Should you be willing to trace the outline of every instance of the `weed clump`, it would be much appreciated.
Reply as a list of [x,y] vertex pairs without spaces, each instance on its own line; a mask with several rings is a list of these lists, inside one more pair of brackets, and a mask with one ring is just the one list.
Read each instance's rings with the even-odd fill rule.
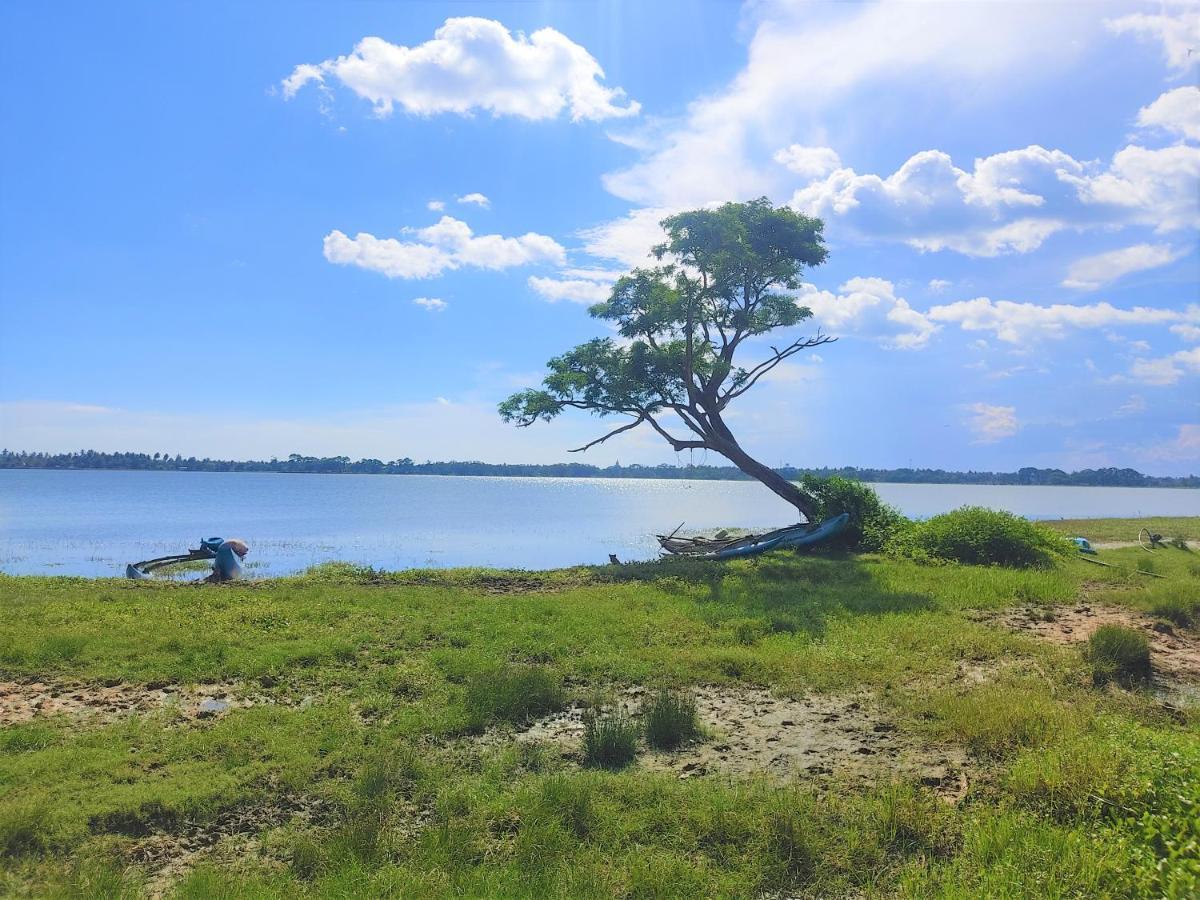
[[622,768],[632,762],[636,754],[640,728],[625,713],[594,708],[587,711],[583,718],[585,728],[583,752],[585,765],[610,769]]
[[476,732],[491,724],[501,722],[517,725],[525,724],[533,718],[560,710],[565,705],[565,696],[560,677],[546,667],[510,664],[473,673],[467,682],[465,702],[468,728]]
[[1147,637],[1140,631],[1122,626],[1106,625],[1099,628],[1087,642],[1085,657],[1091,668],[1094,683],[1098,686],[1113,682],[1126,686],[1133,686],[1148,681],[1151,674],[1150,648]]
[[994,565],[1021,568],[1046,568],[1074,553],[1073,545],[1068,539],[1024,518],[1005,511],[966,506],[916,524],[893,541],[893,548],[901,554],[917,558],[957,562],[972,565]]
[[663,688],[643,704],[642,712],[646,742],[649,746],[659,749],[672,750],[695,738],[699,732],[697,705],[693,697]]
[[1196,620],[1198,603],[1180,596],[1169,596],[1155,602],[1150,608],[1151,614],[1159,618],[1164,619],[1181,628],[1191,627]]

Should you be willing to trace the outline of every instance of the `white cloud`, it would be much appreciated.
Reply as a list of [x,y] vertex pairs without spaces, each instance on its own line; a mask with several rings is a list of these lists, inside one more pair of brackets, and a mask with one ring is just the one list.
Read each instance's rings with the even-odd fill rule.
[[390,238],[379,238],[369,233],[359,233],[353,238],[335,229],[324,238],[324,256],[330,263],[352,265],[384,274],[390,278],[425,278],[465,266],[496,270],[537,263],[565,264],[565,249],[551,238],[533,232],[517,237],[490,235],[475,236],[467,223],[445,215],[435,225],[404,231],[417,236],[417,241],[401,241]]
[[772,158],[792,172],[810,179],[823,177],[842,166],[839,155],[831,148],[793,144],[776,152]]
[[677,210],[661,207],[635,209],[624,217],[606,222],[580,232],[586,253],[594,256],[618,261],[630,267],[650,265],[653,261],[649,254],[650,248],[666,240],[666,235],[658,222]]
[[376,116],[387,117],[398,103],[405,112],[418,115],[453,113],[468,115],[477,110],[535,120],[555,118],[567,107],[574,122],[637,115],[640,105],[626,99],[623,89],[604,86],[604,70],[586,49],[552,28],[542,28],[528,36],[511,33],[501,22],[477,17],[448,18],[429,41],[409,48],[373,36],[363,38],[350,54],[315,64],[300,64],[282,82],[283,96],[289,99],[311,81],[323,86],[329,76],[373,104]]
[[968,407],[971,415],[965,424],[975,436],[975,443],[992,443],[1013,435],[1019,430],[1020,426],[1014,406],[993,405],[980,402]]
[[1182,323],[1180,324],[1172,325],[1169,330],[1183,339],[1187,341],[1191,341],[1200,342],[1200,326],[1191,324]]
[[412,302],[430,312],[440,312],[445,310],[448,306],[447,302],[439,298],[417,297]]
[[939,294],[944,292],[947,288],[951,286],[952,282],[942,279],[933,279],[928,282],[928,288],[931,293]]
[[1200,87],[1190,85],[1166,92],[1149,105],[1139,111],[1137,122],[1140,126],[1160,128],[1195,141],[1200,141]]
[[428,210],[436,212],[442,212],[445,208],[445,202],[438,200],[431,200],[426,205]]
[[642,161],[605,177],[605,188],[622,198],[644,206],[677,208],[757,195],[784,196],[795,179],[771,157],[783,146],[817,146],[825,108],[844,106],[853,91],[876,88],[880,94],[892,90],[898,78],[929,85],[954,85],[956,90],[983,90],[1069,63],[1101,28],[1093,11],[1084,4],[884,3],[847,6],[823,4],[753,4],[749,15],[760,16],[748,49],[747,63],[726,87],[692,102],[681,119],[664,127],[654,123],[646,137],[631,142],[648,148]]
[[1132,246],[1079,259],[1070,266],[1067,278],[1062,282],[1063,286],[1084,290],[1094,290],[1129,273],[1155,268],[1172,262],[1181,254],[1168,245],[1154,245],[1143,243]]
[[840,168],[794,192],[790,204],[800,212],[838,218],[863,238],[901,241],[921,251],[952,250],[966,255],[983,257],[1034,251],[1050,236],[1062,230],[1126,224],[1148,224],[1163,232],[1200,226],[1200,148],[1181,145],[1154,150],[1131,145],[1118,152],[1107,169],[1094,174],[1091,167],[1063,152],[1034,145],[976,160],[970,172],[954,165],[950,156],[936,149],[915,153],[891,175],[860,174],[849,168]]
[[927,345],[930,338],[940,327],[929,320],[926,315],[912,308],[904,298],[897,297],[892,283],[883,278],[851,278],[839,287],[837,295],[805,283],[797,297],[797,302],[812,309],[816,321],[835,335],[850,334],[871,338],[889,349],[920,349]]
[[1164,357],[1149,359],[1136,359],[1130,367],[1129,380],[1155,386],[1166,386],[1176,384],[1184,377],[1200,374],[1200,346],[1186,350],[1179,351]]
[[1192,307],[1185,311],[1152,307],[1117,308],[1106,302],[1088,305],[1053,304],[1046,306],[981,297],[932,307],[928,312],[928,318],[936,322],[956,323],[965,331],[991,331],[1001,341],[1020,344],[1031,343],[1041,338],[1061,338],[1068,328],[1093,329],[1119,325],[1151,325],[1185,321],[1195,314]]
[[570,302],[589,305],[605,301],[609,298],[613,279],[609,277],[607,272],[596,272],[601,277],[587,277],[592,270],[575,269],[560,273],[560,275],[574,274],[581,277],[556,278],[532,276],[528,279],[529,286],[542,297],[551,302],[563,300]]
[[456,202],[460,204],[471,204],[486,208],[490,208],[490,201],[488,197],[481,193],[473,192],[456,198]]
[[1178,71],[1183,71],[1195,63],[1198,57],[1195,51],[1200,44],[1200,18],[1192,4],[1182,4],[1183,8],[1177,15],[1168,15],[1165,7],[1157,14],[1138,13],[1105,20],[1105,26],[1115,33],[1131,33],[1144,38],[1156,39],[1161,42],[1167,65]]

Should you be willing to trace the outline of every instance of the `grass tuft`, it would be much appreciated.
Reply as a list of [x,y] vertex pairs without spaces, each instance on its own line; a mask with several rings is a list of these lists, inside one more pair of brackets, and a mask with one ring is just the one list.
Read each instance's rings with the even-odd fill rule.
[[472,731],[480,731],[488,725],[502,722],[514,725],[523,725],[535,717],[558,711],[564,707],[565,699],[561,679],[557,674],[542,666],[510,664],[477,672],[468,679],[465,700],[468,728]]
[[1137,630],[1115,625],[1106,625],[1101,627],[1089,638],[1084,654],[1091,668],[1094,684],[1101,685],[1113,682],[1129,687],[1147,682],[1151,674],[1150,648],[1146,635]]
[[648,745],[657,749],[672,750],[695,738],[699,734],[698,714],[695,699],[691,696],[663,688],[642,704],[645,737]]
[[584,716],[585,729],[583,751],[585,765],[601,768],[614,769],[623,768],[633,761],[636,755],[640,728],[622,711],[608,711],[593,708],[587,711]]

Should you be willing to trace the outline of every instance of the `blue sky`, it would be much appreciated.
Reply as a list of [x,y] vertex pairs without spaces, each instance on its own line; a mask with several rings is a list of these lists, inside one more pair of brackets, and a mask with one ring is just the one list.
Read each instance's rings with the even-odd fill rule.
[[[292,453],[555,462],[605,427],[583,416],[519,431],[499,422],[494,405],[514,389],[535,384],[544,361],[605,329],[585,312],[615,274],[641,262],[665,213],[762,195],[825,219],[830,261],[806,275],[801,300],[839,341],[791,364],[744,399],[733,420],[745,445],[768,463],[996,469],[1128,465],[1159,474],[1200,472],[1200,8],[1191,3],[606,3],[4,5],[0,12],[3,127],[0,150],[0,444],[25,450],[124,449],[241,457]],[[595,463],[681,461],[651,433],[630,433],[581,457]]]

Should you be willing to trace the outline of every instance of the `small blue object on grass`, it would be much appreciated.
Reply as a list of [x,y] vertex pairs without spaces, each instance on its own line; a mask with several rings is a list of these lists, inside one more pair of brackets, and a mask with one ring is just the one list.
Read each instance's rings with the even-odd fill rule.
[[1097,555],[1097,551],[1092,548],[1089,541],[1083,537],[1077,536],[1070,539],[1077,545],[1079,552],[1092,555]]

